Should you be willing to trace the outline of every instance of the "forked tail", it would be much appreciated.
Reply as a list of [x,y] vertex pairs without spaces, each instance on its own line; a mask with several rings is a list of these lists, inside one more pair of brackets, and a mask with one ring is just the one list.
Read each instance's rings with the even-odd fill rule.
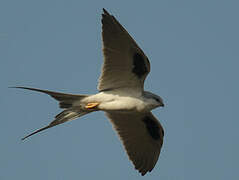
[[59,107],[65,109],[65,110],[55,116],[55,120],[53,121],[47,126],[37,130],[32,133],[28,135],[21,139],[23,140],[35,134],[52,127],[63,123],[69,121],[73,120],[88,113],[92,112],[93,111],[88,111],[84,109],[83,110],[81,106],[73,106],[73,103],[77,101],[79,102],[80,101],[86,97],[88,97],[88,95],[80,95],[68,94],[56,92],[45,90],[38,89],[25,87],[14,87],[12,88],[17,88],[30,90],[39,92],[44,93],[49,95],[58,101],[59,101]]
[[13,88],[25,89],[28,90],[35,91],[47,94],[49,95],[58,101],[59,101],[59,107],[64,109],[72,107],[72,105],[75,101],[79,101],[86,97],[88,97],[88,95],[80,95],[70,94],[62,93],[51,91],[39,89],[26,87],[16,86],[18,87],[10,87]]
[[21,139],[23,140],[33,135],[42,131],[50,128],[55,126],[66,122],[69,121],[73,120],[90,112],[88,111],[89,112],[77,110],[73,108],[69,108],[69,109],[63,111],[57,115],[55,116],[55,120],[54,120],[48,125],[44,127],[39,129],[28,135]]

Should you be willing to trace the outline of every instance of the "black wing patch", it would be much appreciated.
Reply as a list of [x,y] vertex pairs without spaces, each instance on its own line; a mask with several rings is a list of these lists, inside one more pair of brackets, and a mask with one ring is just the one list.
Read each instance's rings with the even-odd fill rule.
[[137,53],[136,52],[133,56],[133,68],[132,72],[134,73],[140,78],[148,72],[145,62],[144,58],[141,54]]
[[145,118],[144,116],[143,122],[144,122],[148,132],[153,139],[156,140],[160,139],[160,129],[157,123],[158,122],[156,122],[148,116],[146,116]]

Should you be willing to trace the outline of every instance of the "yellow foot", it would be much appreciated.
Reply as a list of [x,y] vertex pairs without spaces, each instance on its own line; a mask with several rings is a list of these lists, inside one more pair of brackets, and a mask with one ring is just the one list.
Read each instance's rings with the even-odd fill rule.
[[88,103],[85,107],[86,109],[90,109],[94,108],[100,104],[98,103]]

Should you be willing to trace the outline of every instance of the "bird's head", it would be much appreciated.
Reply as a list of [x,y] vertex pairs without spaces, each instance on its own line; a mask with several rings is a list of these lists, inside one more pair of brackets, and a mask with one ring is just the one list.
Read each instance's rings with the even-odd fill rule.
[[164,107],[164,103],[162,98],[159,96],[150,92],[146,91],[144,91],[144,97],[146,97],[150,102],[154,108],[162,106],[160,107]]

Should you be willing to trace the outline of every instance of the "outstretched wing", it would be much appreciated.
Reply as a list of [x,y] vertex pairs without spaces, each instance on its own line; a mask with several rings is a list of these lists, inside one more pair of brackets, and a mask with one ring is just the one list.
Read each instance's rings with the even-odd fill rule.
[[158,120],[154,117],[152,113],[145,113],[147,114],[139,113],[106,113],[112,123],[114,128],[117,132],[122,142],[130,160],[132,161],[136,169],[143,175],[151,171],[154,167],[158,159],[161,149],[163,142],[164,131],[161,125]]
[[102,29],[103,47],[104,61],[101,74],[99,80],[98,89],[99,91],[110,90],[118,88],[130,88],[142,91],[144,85],[144,81],[147,75],[150,71],[150,65],[149,60],[133,39],[118,21],[103,8],[104,13],[102,15]]

